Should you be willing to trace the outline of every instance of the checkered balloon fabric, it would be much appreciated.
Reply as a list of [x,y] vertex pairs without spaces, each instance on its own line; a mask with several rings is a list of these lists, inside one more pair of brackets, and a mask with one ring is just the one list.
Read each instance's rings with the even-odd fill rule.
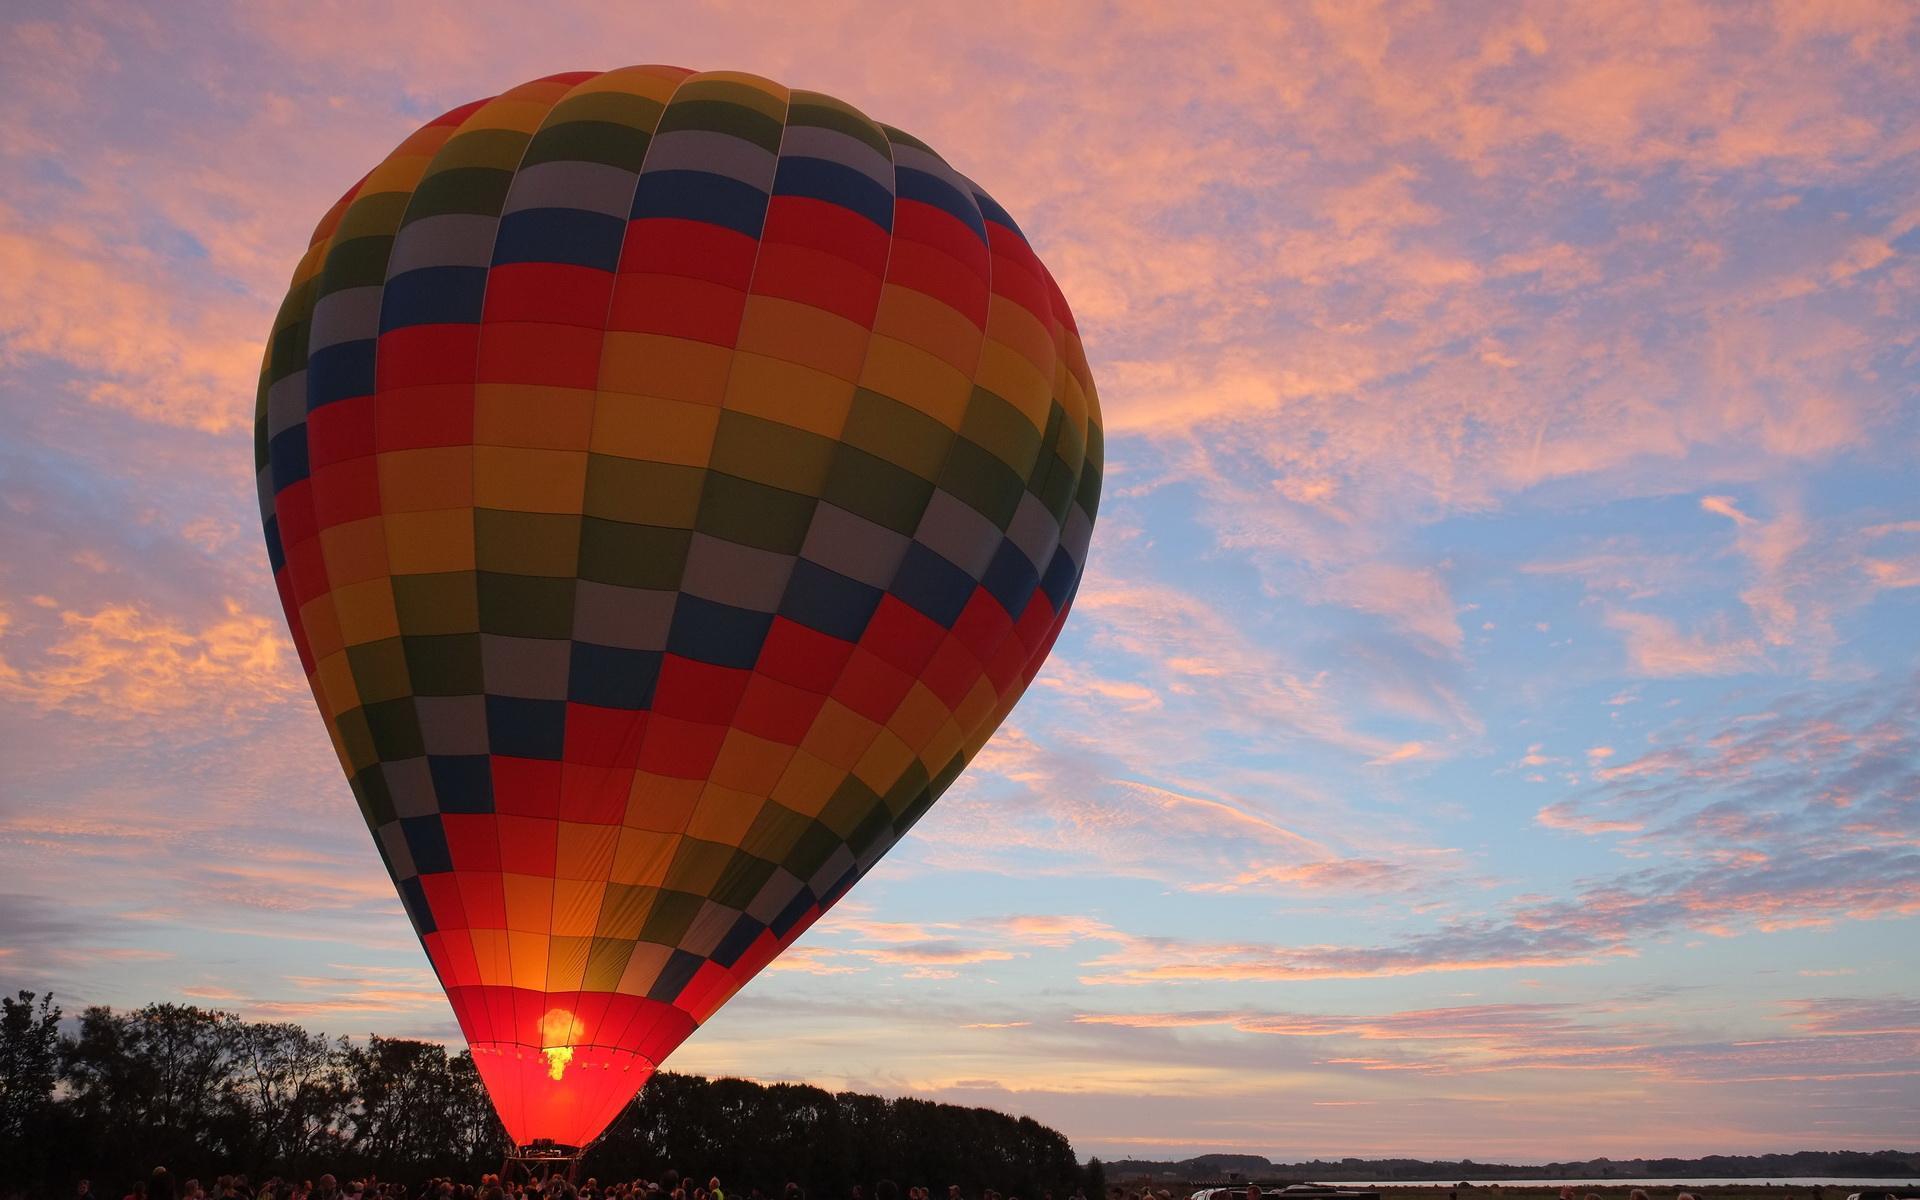
[[341,764],[512,1137],[585,1145],[675,1046],[847,891],[942,793],[1014,705],[1056,638],[1083,570],[1100,487],[1101,429],[1095,392],[1068,305],[1007,212],[923,143],[832,98],[743,74],[650,66],[548,77],[452,111],[409,136],[322,219],[276,319],[260,382],[255,455],[269,558],[297,648]]

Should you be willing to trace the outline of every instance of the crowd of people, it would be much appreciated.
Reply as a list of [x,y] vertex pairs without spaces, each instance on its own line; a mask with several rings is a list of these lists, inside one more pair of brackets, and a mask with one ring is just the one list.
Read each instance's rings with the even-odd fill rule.
[[[256,1184],[244,1174],[222,1175],[207,1183],[195,1177],[178,1181],[163,1167],[157,1167],[147,1179],[134,1183],[120,1197],[94,1190],[91,1180],[80,1180],[75,1200],[730,1200],[718,1177],[710,1177],[704,1185],[669,1169],[657,1180],[637,1179],[603,1182],[592,1176],[576,1182],[557,1172],[540,1179],[525,1171],[482,1175],[477,1184],[436,1177],[413,1189],[399,1182],[374,1178],[341,1180],[328,1173],[308,1181],[272,1177]],[[733,1200],[808,1200],[803,1188],[789,1181],[775,1198],[756,1185]],[[871,1200],[903,1200],[901,1188],[889,1179],[874,1185]],[[906,1188],[904,1200],[934,1200],[934,1190],[923,1185]],[[1021,1200],[987,1188],[977,1200]],[[948,1186],[943,1200],[969,1200],[958,1185]],[[848,1200],[869,1200],[865,1190],[856,1184]],[[1050,1192],[1039,1200],[1055,1200]],[[1071,1200],[1087,1200],[1078,1193]]]

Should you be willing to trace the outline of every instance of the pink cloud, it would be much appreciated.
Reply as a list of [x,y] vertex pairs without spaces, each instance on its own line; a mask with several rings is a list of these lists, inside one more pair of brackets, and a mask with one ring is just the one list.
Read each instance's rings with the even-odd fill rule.
[[1611,538],[1583,553],[1524,563],[1518,569],[1523,575],[1575,579],[1591,594],[1615,594],[1628,601],[1645,600],[1700,581],[1699,567],[1680,555],[1648,551],[1631,538]]
[[259,371],[261,323],[270,315],[263,300],[211,295],[207,304],[184,309],[178,302],[179,284],[165,278],[166,266],[137,244],[103,238],[100,228],[35,220],[0,202],[0,354],[0,363],[17,365],[34,360],[51,360],[73,368],[79,393],[87,399],[148,420],[216,433],[238,429],[252,418],[252,392]]
[[1260,943],[1190,941],[1185,939],[1117,936],[1118,948],[1086,961],[1080,982],[1090,985],[1142,985],[1156,983],[1235,983],[1330,979],[1388,978],[1437,973],[1585,965],[1626,951],[1620,946],[1606,946],[1585,935],[1484,926],[1477,928],[1459,927],[1411,937],[1389,946],[1289,946]]
[[1797,1029],[1814,1034],[1852,1036],[1920,1035],[1920,1002],[1904,997],[1883,999],[1843,998],[1788,1001],[1784,1006],[1788,1019]]
[[1375,860],[1353,859],[1326,859],[1307,863],[1258,867],[1235,876],[1229,884],[1218,885],[1221,890],[1273,885],[1307,891],[1323,890],[1343,893],[1386,892],[1406,889],[1412,881],[1409,869],[1403,865]]
[[[1012,960],[1025,952],[1001,945],[962,940],[950,934],[954,926],[927,926],[910,923],[876,921],[849,914],[835,916],[821,926],[822,932],[837,937],[852,937],[859,945],[816,946],[798,968],[815,974],[841,973],[842,963],[832,963],[827,960],[851,958],[883,966],[905,966],[924,972]],[[950,976],[910,973],[910,977],[930,978]]]
[[1103,756],[1041,746],[1019,730],[1004,730],[974,763],[968,784],[944,801],[939,832],[917,852],[928,865],[1030,876],[1074,876],[1094,865],[1105,875],[1143,878],[1188,892],[1262,892],[1343,895],[1411,891],[1451,868],[1451,851],[1370,836],[1352,847],[1329,845],[1278,820],[1267,805],[1230,792],[1207,794],[1127,778],[1127,768]]
[[767,969],[815,975],[838,975],[856,973],[866,969],[860,966],[834,961],[838,956],[838,952],[829,948],[809,945],[797,945],[789,948],[771,962]]
[[1901,589],[1920,586],[1920,554],[1899,559],[1869,559],[1864,564],[1866,571],[1877,587],[1885,589]]
[[1086,623],[1095,645],[1138,662],[1164,706],[1175,697],[1194,697],[1216,713],[1220,720],[1248,729],[1261,728],[1271,737],[1277,726],[1375,758],[1394,746],[1351,729],[1325,702],[1320,685],[1257,643],[1241,623],[1199,596],[1173,586],[1143,581],[1121,584],[1090,579],[1076,599],[1076,618]]
[[1397,626],[1447,651],[1457,652],[1465,639],[1456,615],[1457,608],[1442,577],[1434,570],[1371,562],[1351,568],[1328,582],[1329,591],[1355,610],[1381,615]]
[[1547,805],[1536,812],[1535,817],[1536,822],[1546,828],[1573,832],[1588,835],[1637,832],[1645,827],[1637,821],[1617,821],[1601,820],[1583,816],[1564,803]]
[[902,965],[922,967],[945,967],[1009,961],[1016,956],[1011,952],[997,948],[973,946],[947,941],[926,942],[877,948],[863,947],[853,948],[845,951],[884,965]]
[[1911,751],[1920,729],[1910,695],[1876,708],[1845,698],[1826,710],[1805,703],[1674,735],[1679,743],[1598,773],[1599,791],[1543,808],[1536,820],[1551,829],[1631,835],[1631,844],[1662,855],[1660,864],[1581,882],[1572,895],[1518,897],[1502,916],[1452,922],[1372,946],[1319,946],[1203,941],[1113,932],[1114,949],[1083,964],[1084,983],[1187,983],[1370,977],[1588,964],[1636,952],[1648,939],[1683,929],[1730,936],[1824,927],[1841,921],[1888,920],[1920,914],[1920,862],[1912,857]]
[[[1909,1004],[1844,998],[1785,1005],[1797,1032],[1785,1037],[1702,1043],[1688,1039],[1667,1011],[1648,1013],[1616,1004],[1493,1004],[1389,1012],[1376,1015],[1193,1011],[1076,1014],[1075,1024],[1172,1033],[1216,1028],[1252,1038],[1304,1039],[1327,1044],[1317,1067],[1452,1078],[1480,1075],[1519,1077],[1536,1072],[1605,1072],[1630,1088],[1754,1080],[1791,1083],[1912,1077],[1920,1072],[1920,1044],[1911,1039]],[[1823,1064],[1819,1071],[1805,1071],[1808,1061]]]
[[305,694],[299,678],[291,678],[280,620],[248,612],[228,600],[225,616],[199,628],[183,628],[134,604],[114,604],[91,611],[60,611],[58,625],[36,629],[41,645],[28,647],[32,660],[9,661],[8,656],[31,632],[0,611],[0,695],[43,710],[57,710],[89,718],[115,720],[204,710],[210,705],[232,717]]
[[1086,916],[1046,914],[1024,914],[1010,917],[995,923],[997,928],[1012,939],[1022,944],[1049,947],[1062,947],[1084,939],[1103,937],[1111,932],[1111,927],[1104,922]]
[[1754,523],[1754,519],[1746,514],[1738,508],[1733,498],[1724,496],[1703,496],[1699,503],[1703,511],[1727,517],[1738,525],[1745,526]]
[[1761,662],[1759,645],[1751,639],[1733,637],[1711,630],[1684,634],[1671,620],[1651,613],[1617,610],[1607,614],[1605,625],[1623,634],[1629,667],[1637,674],[1654,677],[1737,674],[1755,669]]

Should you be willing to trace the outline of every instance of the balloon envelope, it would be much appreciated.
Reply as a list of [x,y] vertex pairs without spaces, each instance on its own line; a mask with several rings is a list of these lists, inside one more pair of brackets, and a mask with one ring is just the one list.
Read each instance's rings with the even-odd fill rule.
[[1046,657],[1079,582],[1097,504],[1101,439],[1096,397],[1068,305],[1008,214],[926,146],[832,98],[744,74],[638,67],[544,78],[450,112],[410,135],[322,219],[276,320],[260,384],[255,453],[269,558],[297,648],[341,764],[511,1137],[583,1146],[597,1136],[672,1049],[836,901],[922,815],[1000,723]]

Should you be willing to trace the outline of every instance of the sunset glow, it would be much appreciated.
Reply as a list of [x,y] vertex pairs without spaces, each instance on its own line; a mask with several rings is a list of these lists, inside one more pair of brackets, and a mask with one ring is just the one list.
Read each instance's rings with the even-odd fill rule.
[[[292,646],[261,547],[251,462],[253,392],[275,307],[320,214],[406,134],[454,105],[551,72],[657,62],[748,71],[838,96],[920,137],[1007,205],[1073,305],[1107,425],[1104,495],[1075,614],[1023,701],[963,777],[869,877],[674,1053],[665,1068],[924,1096],[1034,1115],[1101,1157],[1219,1152],[1531,1160],[1911,1145],[1920,1089],[1920,487],[1920,11],[1907,3],[1381,4],[744,5],[382,4],[11,5],[0,45],[0,405],[0,987],[52,989],[65,1009],[174,1000],[350,1035],[460,1036],[340,772]],[[616,1076],[653,1065],[584,1044],[574,1006],[545,1013],[540,1050],[483,1052],[481,1069],[535,1085],[590,1077],[605,1096],[539,1095],[587,1125],[621,1104]]]

